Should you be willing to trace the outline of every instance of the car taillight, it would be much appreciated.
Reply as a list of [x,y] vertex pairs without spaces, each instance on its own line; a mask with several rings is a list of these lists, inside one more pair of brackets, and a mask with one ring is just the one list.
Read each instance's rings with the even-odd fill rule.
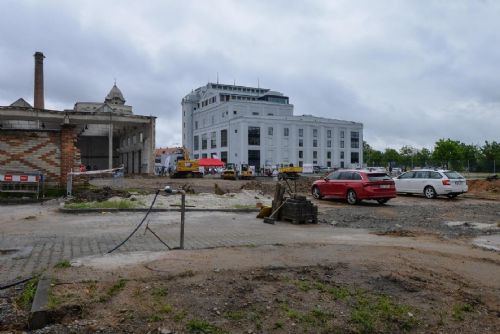
[[445,185],[450,185],[450,180],[448,179],[444,179],[443,181],[442,179],[442,184]]

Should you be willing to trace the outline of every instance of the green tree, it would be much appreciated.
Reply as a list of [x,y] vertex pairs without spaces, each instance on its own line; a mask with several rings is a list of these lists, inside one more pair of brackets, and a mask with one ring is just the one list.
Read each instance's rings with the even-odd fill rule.
[[461,143],[461,148],[463,160],[463,167],[468,171],[477,171],[479,167],[478,167],[481,163],[482,158],[482,154],[478,146],[470,144]]
[[430,166],[432,163],[432,153],[429,149],[425,148],[423,148],[417,152],[415,156],[415,160],[414,164],[419,166],[422,167]]
[[458,141],[453,140],[449,139],[439,139],[435,144],[434,150],[432,156],[434,161],[438,163],[443,166],[446,165],[450,168],[452,168],[453,164],[457,165],[463,158],[461,143]]
[[400,156],[398,152],[394,149],[390,148],[386,148],[383,154],[383,161],[385,165],[387,165],[391,164],[392,166],[400,161]]
[[406,145],[401,148],[399,152],[400,156],[400,164],[405,166],[409,166],[413,167],[414,163],[414,158],[416,154],[417,150],[417,149],[411,146]]
[[382,152],[379,151],[374,149],[365,141],[363,141],[363,159],[367,166],[379,166],[382,164],[383,158]]
[[500,144],[495,141],[491,142],[485,141],[485,145],[481,148],[481,152],[484,157],[484,163],[483,161],[484,167],[482,168],[486,171],[496,173],[499,168],[498,166],[500,163]]

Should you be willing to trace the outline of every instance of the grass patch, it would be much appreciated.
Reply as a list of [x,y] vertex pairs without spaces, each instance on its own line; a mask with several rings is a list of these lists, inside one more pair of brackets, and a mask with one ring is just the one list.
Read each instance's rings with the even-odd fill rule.
[[63,268],[67,268],[71,267],[70,261],[68,260],[64,260],[59,262],[55,265],[54,264],[54,268],[59,268],[59,269]]
[[349,296],[350,298],[351,293],[349,290],[349,289],[342,287],[328,287],[326,291],[330,294],[337,300],[346,300]]
[[223,330],[216,326],[204,320],[194,319],[189,321],[188,320],[187,326],[186,326],[190,333],[199,334],[220,334],[225,333]]
[[311,283],[307,281],[303,281],[299,280],[294,282],[297,287],[301,290],[305,292],[310,291],[312,288]]
[[160,306],[159,311],[160,312],[166,314],[172,313],[174,309],[174,307],[172,305],[168,304],[164,304]]
[[163,287],[160,287],[152,289],[151,294],[154,297],[158,298],[167,296],[168,292],[169,291],[165,288]]
[[23,290],[19,296],[14,300],[16,307],[20,309],[28,309],[31,305],[33,301],[39,279],[40,278],[36,277],[27,282]]
[[231,311],[224,313],[224,317],[227,319],[235,321],[241,320],[241,319],[245,318],[245,312],[241,310],[237,310],[239,311]]
[[465,313],[469,313],[473,311],[473,306],[469,304],[465,303],[461,304],[457,304],[453,306],[452,311],[452,318],[457,321],[463,321]]
[[163,317],[157,314],[154,314],[150,316],[147,319],[147,321],[151,323],[154,322],[158,322],[163,320]]
[[129,209],[138,207],[143,206],[143,203],[139,201],[131,201],[127,199],[121,199],[123,200],[114,201],[108,200],[100,202],[91,202],[69,203],[65,203],[65,208],[72,209]]
[[413,315],[412,310],[409,306],[397,304],[388,296],[373,295],[365,291],[358,291],[356,295],[356,303],[351,314],[351,320],[358,328],[361,333],[372,333],[381,329],[385,332],[404,331],[408,331],[417,325],[417,321]]
[[48,297],[48,300],[47,307],[52,310],[56,309],[61,305],[63,304],[63,299],[50,293]]
[[107,291],[107,295],[111,297],[116,295],[121,291],[123,290],[126,284],[127,280],[125,279],[119,279],[115,284],[111,286],[109,290]]

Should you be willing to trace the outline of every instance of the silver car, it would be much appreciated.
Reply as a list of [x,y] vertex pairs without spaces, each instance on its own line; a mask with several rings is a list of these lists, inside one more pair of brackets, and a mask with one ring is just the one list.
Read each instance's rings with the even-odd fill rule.
[[467,183],[465,178],[457,172],[448,170],[420,169],[406,172],[394,178],[397,193],[422,194],[427,198],[434,198],[439,195],[444,195],[453,198],[468,191]]

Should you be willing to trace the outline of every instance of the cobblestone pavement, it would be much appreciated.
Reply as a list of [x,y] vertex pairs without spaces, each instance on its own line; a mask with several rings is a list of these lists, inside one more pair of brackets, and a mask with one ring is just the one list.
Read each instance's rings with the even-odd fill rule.
[[[55,205],[46,206],[30,205],[2,206],[0,218],[0,284],[36,273],[41,272],[63,260],[68,260],[89,255],[104,254],[125,239],[143,217],[145,213],[65,214],[58,212]],[[297,226],[286,223],[278,223],[274,225],[263,224],[261,219],[255,219],[255,213],[244,214],[205,212],[187,212],[186,217],[185,240],[185,249],[198,249],[225,246],[257,245],[312,241],[332,233],[332,227],[327,225],[305,225]],[[179,246],[180,222],[180,212],[162,212],[150,214],[147,221],[151,229],[157,234],[171,247]],[[157,251],[166,250],[165,246],[150,233],[145,231],[144,226],[116,252],[147,251]]]

